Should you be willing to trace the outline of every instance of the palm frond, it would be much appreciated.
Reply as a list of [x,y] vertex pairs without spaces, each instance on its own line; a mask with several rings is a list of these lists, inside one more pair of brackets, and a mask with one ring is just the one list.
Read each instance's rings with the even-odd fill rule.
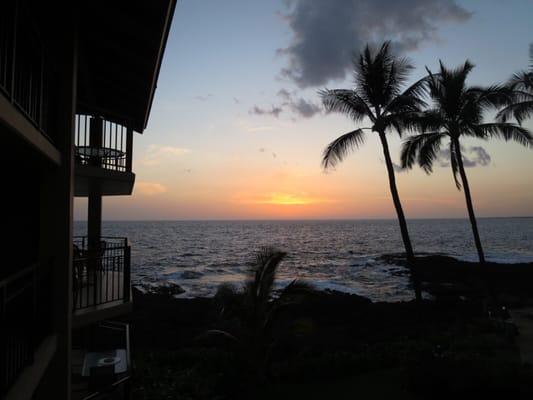
[[395,58],[393,56],[386,69],[387,74],[387,78],[386,83],[384,87],[384,92],[383,96],[385,101],[393,99],[401,94],[401,89],[403,85],[407,79],[409,74],[414,68],[409,59],[405,58]]
[[417,97],[413,95],[406,94],[402,94],[393,98],[391,102],[387,105],[383,113],[384,115],[391,114],[398,114],[412,112],[417,112],[422,110],[426,106],[426,102],[421,98]]
[[522,124],[523,121],[529,118],[533,117],[533,95],[532,100],[528,101],[524,101],[516,103],[511,104],[500,111],[497,115],[497,120],[504,122],[506,122],[513,117],[515,118],[518,124]]
[[364,143],[364,130],[360,128],[343,135],[336,139],[328,145],[324,151],[323,156],[322,164],[325,170],[326,169],[333,167],[344,159],[348,152],[357,148]]
[[432,172],[432,168],[433,162],[437,157],[441,142],[446,135],[446,133],[436,131],[412,136],[403,142],[401,153],[401,163],[403,168],[411,169],[417,160],[421,168],[428,174]]
[[473,96],[472,99],[481,112],[487,111],[511,104],[515,95],[514,91],[508,87],[500,85],[492,85],[487,87],[477,87],[479,86],[469,87],[465,92],[465,96]]
[[440,109],[442,114],[449,118],[459,115],[460,111],[463,107],[464,103],[465,82],[468,75],[474,66],[467,60],[463,65],[453,69],[449,69],[440,61],[440,69],[439,74],[434,74],[427,68],[429,78],[428,83],[429,93],[436,107]]
[[533,147],[533,136],[529,130],[521,126],[515,124],[503,122],[496,122],[494,123],[489,123],[481,124],[471,127],[471,130],[476,137],[484,139],[490,138],[490,137],[502,139],[506,141],[514,141],[526,147]]
[[264,247],[256,254],[256,263],[255,278],[253,282],[253,294],[258,302],[263,302],[268,301],[278,266],[286,255],[286,253],[270,247]]
[[[412,84],[407,88],[403,91],[402,96],[411,96],[420,99],[425,99],[429,93],[428,83],[430,79],[430,75],[425,76]],[[438,74],[433,74],[433,77],[438,77]]]
[[394,56],[390,50],[390,42],[384,42],[378,50],[372,49],[367,45],[363,51],[358,57],[354,57],[354,67],[355,83],[359,94],[370,106],[383,109],[392,99],[401,93],[401,89],[413,67],[408,59]]
[[446,122],[446,117],[440,113],[442,112],[437,108],[430,108],[432,109],[427,109],[421,112],[407,113],[402,116],[402,123],[407,130],[414,131],[422,132],[422,133],[439,131],[445,126]]
[[369,107],[366,103],[364,99],[353,90],[335,89],[331,90],[326,89],[318,91],[327,112],[340,112],[350,117],[355,122],[360,122],[364,117],[368,117],[372,122],[375,119],[373,114]]
[[533,91],[533,71],[520,71],[514,74],[507,83],[508,87],[514,90],[518,90]]

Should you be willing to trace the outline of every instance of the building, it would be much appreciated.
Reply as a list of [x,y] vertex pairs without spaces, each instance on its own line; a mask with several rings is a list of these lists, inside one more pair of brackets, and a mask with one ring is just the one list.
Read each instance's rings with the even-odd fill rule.
[[[130,254],[127,238],[101,238],[102,196],[131,194],[135,179],[132,163],[134,132],[142,133],[147,124],[162,58],[177,0],[44,2],[36,0],[3,0],[0,5],[0,136],[2,141],[0,163],[3,173],[2,197],[4,206],[2,250],[4,261],[0,266],[0,399],[60,399],[83,398],[92,393],[95,399],[101,389],[123,391],[129,377],[128,324],[108,322],[119,319],[131,310],[129,266]],[[89,197],[87,237],[73,238],[73,196]],[[93,359],[111,348],[117,349],[113,359]],[[116,372],[119,364],[127,370]]]

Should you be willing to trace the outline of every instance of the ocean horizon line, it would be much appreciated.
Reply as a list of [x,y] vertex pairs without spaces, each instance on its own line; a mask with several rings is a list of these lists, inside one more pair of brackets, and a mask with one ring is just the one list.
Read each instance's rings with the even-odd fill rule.
[[[293,218],[295,219],[287,218],[228,218],[182,219],[103,219],[102,222],[187,222],[320,222],[363,221],[393,221],[397,219],[394,217],[371,217],[367,218]],[[414,218],[407,218],[407,221],[419,221],[442,220],[468,220],[468,217],[416,217]],[[478,220],[509,219],[533,219],[533,215],[531,216],[491,216],[477,217]],[[77,223],[82,222],[87,222],[87,219],[75,219],[73,222]]]

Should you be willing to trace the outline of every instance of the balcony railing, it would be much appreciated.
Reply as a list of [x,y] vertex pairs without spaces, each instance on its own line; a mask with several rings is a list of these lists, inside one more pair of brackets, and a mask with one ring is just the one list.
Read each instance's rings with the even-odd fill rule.
[[42,339],[49,333],[51,317],[49,304],[51,291],[49,280],[38,275],[38,267],[30,266],[0,281],[0,398],[16,380],[23,369],[33,362],[35,348],[39,345]]
[[48,91],[45,82],[46,69],[45,64],[45,49],[39,33],[34,25],[25,1],[7,0],[1,2],[0,11],[0,92],[4,92],[9,101],[16,106],[37,129],[46,134],[48,98]]
[[73,273],[73,306],[75,311],[106,304],[128,302],[130,298],[130,247],[126,238],[101,237],[98,243],[90,243],[87,237],[74,237]]
[[75,150],[76,159],[77,163],[84,165],[91,165],[110,170],[125,172],[131,172],[132,168],[132,136],[133,132],[125,126],[117,123],[104,120],[98,117],[78,114],[76,115]]

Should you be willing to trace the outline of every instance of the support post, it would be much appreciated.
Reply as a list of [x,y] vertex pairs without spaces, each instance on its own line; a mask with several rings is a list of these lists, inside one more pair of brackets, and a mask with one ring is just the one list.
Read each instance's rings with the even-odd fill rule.
[[131,173],[132,169],[132,165],[133,143],[133,132],[132,128],[128,127],[127,129],[126,146],[126,171]]

